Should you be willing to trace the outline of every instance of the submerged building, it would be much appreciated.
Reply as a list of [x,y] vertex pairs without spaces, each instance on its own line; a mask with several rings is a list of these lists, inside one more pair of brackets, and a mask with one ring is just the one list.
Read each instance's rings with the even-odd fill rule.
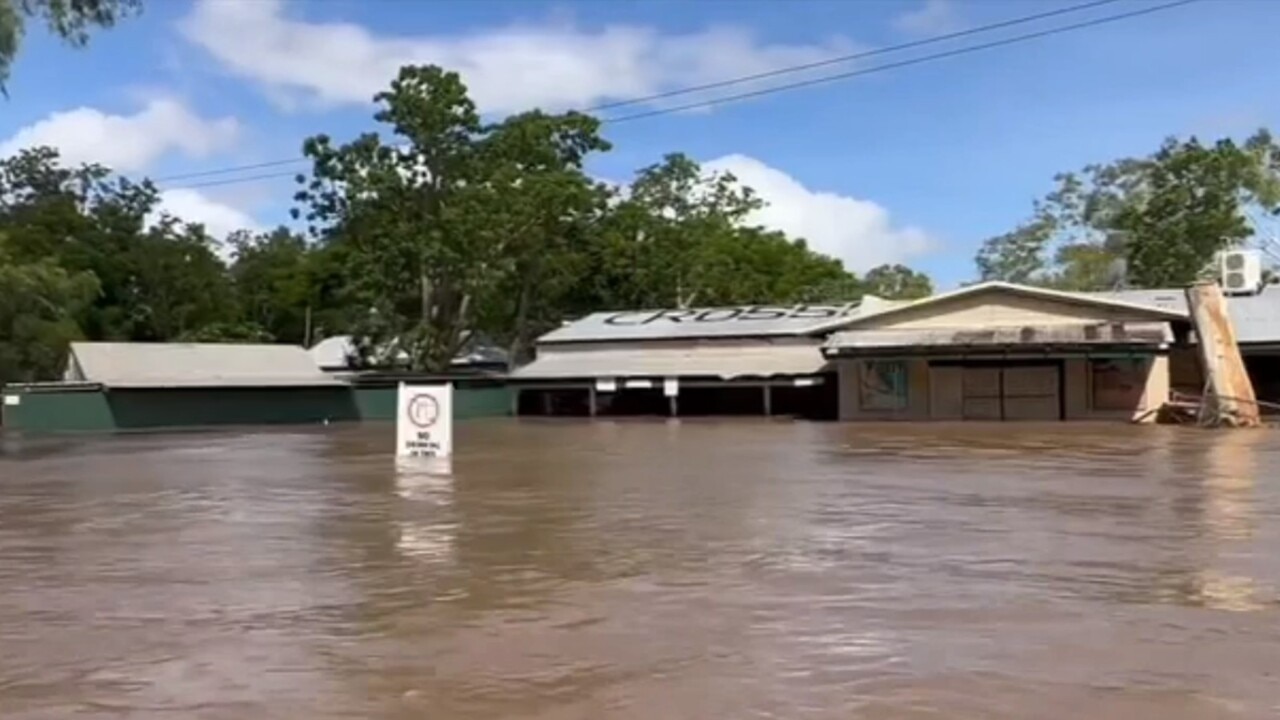
[[[1197,396],[1204,388],[1183,290],[1073,293],[999,282],[988,282],[914,301],[890,301],[872,297],[847,305],[762,306],[599,313],[568,324],[538,339],[536,361],[512,373],[517,412],[524,415],[676,415],[777,414],[849,420],[1022,420],[1149,419],[1179,391]],[[1280,287],[1229,297],[1228,307],[1260,399],[1280,398]]]
[[784,307],[754,306],[596,313],[539,337],[534,361],[512,373],[519,415],[665,414],[679,415],[788,414],[814,418],[836,418],[835,374],[822,349],[830,333],[881,302],[875,299],[862,303]]

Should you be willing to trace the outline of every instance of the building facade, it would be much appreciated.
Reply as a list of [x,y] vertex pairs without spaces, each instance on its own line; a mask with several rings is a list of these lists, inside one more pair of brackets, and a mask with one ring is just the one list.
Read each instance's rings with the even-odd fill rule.
[[1151,419],[1170,398],[1170,353],[1190,325],[1185,311],[1153,307],[1117,300],[1001,283],[985,283],[854,318],[825,342],[824,350],[838,373],[840,418],[850,420],[1016,420]]
[[821,347],[829,333],[877,302],[783,307],[757,306],[596,313],[544,335],[537,341],[535,361],[511,374],[519,415],[794,415],[812,418],[835,418],[836,379]]

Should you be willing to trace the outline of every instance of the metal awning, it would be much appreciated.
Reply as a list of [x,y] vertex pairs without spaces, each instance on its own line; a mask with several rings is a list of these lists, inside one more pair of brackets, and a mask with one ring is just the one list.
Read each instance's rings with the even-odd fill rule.
[[1013,326],[981,328],[965,328],[854,330],[834,334],[825,345],[827,355],[839,356],[893,353],[916,354],[975,351],[1100,350],[1122,349],[1155,351],[1166,347],[1174,338],[1167,322],[1132,322],[1037,326]]
[[826,361],[818,345],[760,345],[610,348],[592,349],[587,348],[565,349],[543,347],[535,361],[515,371],[511,377],[516,380],[560,380],[582,378],[616,378],[709,377],[727,380],[742,378],[767,378],[781,376],[803,376],[821,373],[825,369]]

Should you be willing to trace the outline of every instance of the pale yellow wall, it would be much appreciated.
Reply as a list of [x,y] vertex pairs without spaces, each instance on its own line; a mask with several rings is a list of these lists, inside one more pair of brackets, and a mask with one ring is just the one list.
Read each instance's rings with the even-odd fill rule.
[[[839,376],[839,398],[840,418],[846,420],[960,420],[963,415],[963,403],[960,388],[962,377],[958,367],[930,367],[926,359],[912,359],[908,361],[908,402],[906,408],[898,411],[864,410],[859,407],[859,375],[862,360],[840,360],[835,363]],[[1119,411],[1093,410],[1092,405],[1091,373],[1088,360],[1083,358],[1067,358],[1062,362],[1065,420],[1154,420],[1154,411],[1168,400],[1170,391],[1169,358],[1156,356],[1148,363],[1144,394],[1138,406],[1131,410]],[[997,404],[993,409],[992,418],[999,417],[999,408]]]
[[955,328],[974,329],[1028,325],[1072,325],[1131,320],[1151,320],[1150,316],[1141,313],[1103,307],[1079,305],[1005,293],[985,293],[948,302],[895,312],[880,318],[872,317],[851,327],[850,330],[895,328],[900,329],[932,329]]
[[1066,392],[1067,419],[1096,420],[1114,419],[1119,420],[1140,420],[1152,423],[1155,419],[1155,411],[1170,399],[1170,364],[1168,356],[1152,357],[1146,365],[1146,377],[1143,394],[1137,406],[1129,410],[1100,410],[1092,408],[1092,376],[1087,359],[1071,359],[1067,361]]
[[908,378],[907,383],[908,399],[907,406],[900,410],[865,410],[860,407],[859,388],[859,374],[862,369],[862,360],[840,360],[835,363],[837,368],[839,385],[839,415],[842,420],[924,420],[929,418],[929,369],[927,361],[923,359],[906,359]]

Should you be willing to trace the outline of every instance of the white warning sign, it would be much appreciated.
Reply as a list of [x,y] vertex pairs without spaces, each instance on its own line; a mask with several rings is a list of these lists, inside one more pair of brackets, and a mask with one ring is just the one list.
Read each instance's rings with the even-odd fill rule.
[[452,385],[413,386],[402,384],[399,388],[397,408],[397,455],[404,457],[449,457],[452,452]]

